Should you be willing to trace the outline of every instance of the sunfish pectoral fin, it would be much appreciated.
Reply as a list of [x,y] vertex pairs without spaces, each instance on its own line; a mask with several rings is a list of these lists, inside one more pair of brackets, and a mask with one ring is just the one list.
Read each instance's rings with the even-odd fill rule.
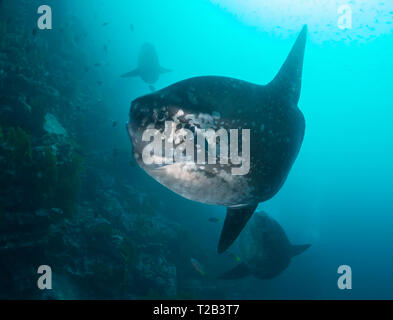
[[286,60],[282,66],[280,70],[276,76],[268,86],[283,97],[285,100],[297,105],[300,96],[302,77],[303,62],[304,58],[305,47],[307,35],[307,25],[304,25],[301,31]]
[[258,204],[253,204],[255,205],[251,205],[239,207],[227,207],[227,213],[223,228],[221,234],[218,246],[218,253],[223,253],[236,239],[250,218],[252,214],[256,208]]
[[161,73],[165,73],[172,72],[172,70],[165,68],[161,66],[160,65],[159,72]]
[[241,263],[234,268],[222,274],[217,278],[219,279],[226,280],[230,280],[243,278],[249,275],[251,273],[250,272],[247,266],[243,263]]
[[292,257],[295,256],[296,256],[302,253],[306,250],[312,245],[310,244],[306,244],[302,245],[292,245],[291,249]]
[[129,72],[122,75],[120,76],[123,78],[134,77],[139,76],[140,72],[139,73],[139,69],[135,69],[135,70]]

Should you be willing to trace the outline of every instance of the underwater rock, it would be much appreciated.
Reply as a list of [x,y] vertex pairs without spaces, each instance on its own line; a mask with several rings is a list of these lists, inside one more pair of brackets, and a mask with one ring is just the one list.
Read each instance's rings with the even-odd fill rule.
[[67,132],[63,126],[62,126],[54,115],[50,113],[47,113],[45,116],[44,130],[50,134],[63,135],[67,136]]
[[168,262],[164,256],[155,254],[142,254],[137,265],[138,274],[138,278],[144,282],[150,283],[150,295],[153,290],[158,296],[164,296],[168,297],[172,296],[176,296],[177,291],[176,280],[176,266]]

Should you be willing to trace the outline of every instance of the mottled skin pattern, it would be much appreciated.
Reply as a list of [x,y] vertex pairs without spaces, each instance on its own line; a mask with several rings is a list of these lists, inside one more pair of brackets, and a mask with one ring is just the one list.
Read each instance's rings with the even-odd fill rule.
[[[227,129],[250,129],[250,142],[251,152],[249,173],[241,178],[246,178],[249,185],[249,193],[245,194],[240,190],[233,190],[234,194],[230,203],[222,203],[220,198],[210,204],[230,206],[261,202],[271,198],[282,186],[297,155],[303,139],[305,127],[304,117],[296,105],[288,105],[287,100],[280,101],[277,96],[272,97],[266,87],[231,78],[210,76],[187,79],[177,83],[155,93],[137,99],[133,102],[130,113],[129,130],[137,160],[143,169],[150,171],[141,160],[141,153],[146,142],[142,143],[141,136],[147,125],[154,123],[154,128],[163,130],[165,121],[172,119],[180,109],[186,114],[209,114],[220,113],[220,118],[214,121],[217,129],[223,127]],[[192,191],[179,189],[174,191],[192,200],[204,202],[202,198],[194,199]],[[210,173],[215,165],[206,164],[202,171]],[[179,120],[188,128],[186,116],[181,116]],[[168,181],[167,187],[173,190],[176,181]],[[208,174],[208,179],[216,179],[216,175]],[[230,164],[222,168],[229,172]],[[149,172],[154,178],[154,171]],[[205,189],[206,193],[213,192]]]

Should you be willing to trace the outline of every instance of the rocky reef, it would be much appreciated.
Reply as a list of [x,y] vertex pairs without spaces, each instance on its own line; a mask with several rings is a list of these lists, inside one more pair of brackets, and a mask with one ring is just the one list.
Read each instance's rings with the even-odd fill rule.
[[[106,159],[112,160],[113,155],[105,156],[103,152],[92,147],[85,131],[80,130],[87,121],[93,121],[98,129],[105,126],[107,108],[100,88],[83,80],[84,58],[75,48],[76,44],[71,25],[60,29],[63,41],[59,42],[34,33],[27,17],[35,1],[1,1],[0,38],[0,274],[0,299],[20,298],[25,299],[136,299],[193,297],[192,293],[178,289],[188,281],[178,271],[180,261],[189,261],[189,255],[179,256],[173,243],[184,242],[184,229],[164,216],[165,208],[153,199],[149,200],[133,183],[125,184]],[[37,267],[44,264],[50,265],[54,274],[53,281],[54,290],[42,291],[37,289]],[[17,11],[19,15],[10,14]]]
[[[61,29],[63,42],[54,42],[34,33],[24,14],[34,1],[2,1],[0,27],[0,281],[0,299],[18,298],[23,299],[126,299],[166,297],[176,298],[181,296],[178,291],[179,279],[170,243],[178,241],[181,234],[180,227],[162,217],[162,208],[150,201],[133,185],[124,185],[108,167],[108,162],[96,160],[105,158],[100,152],[90,147],[84,132],[80,130],[87,119],[94,119],[98,129],[106,120],[102,92],[81,79],[84,68],[80,65],[84,57],[78,56],[70,26]],[[53,290],[41,291],[37,289],[37,267],[43,264],[49,264],[53,270]],[[9,13],[19,11],[16,19]],[[94,105],[89,111],[84,108]]]

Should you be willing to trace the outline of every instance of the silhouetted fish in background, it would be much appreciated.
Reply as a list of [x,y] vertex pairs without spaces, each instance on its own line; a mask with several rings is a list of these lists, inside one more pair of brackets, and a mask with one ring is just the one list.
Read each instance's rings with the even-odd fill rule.
[[[269,84],[263,86],[232,78],[215,76],[196,77],[181,81],[159,91],[140,97],[132,102],[129,122],[127,126],[129,135],[133,145],[134,156],[140,167],[156,180],[171,190],[188,199],[209,204],[227,206],[227,213],[218,247],[218,253],[224,252],[235,240],[260,202],[270,199],[279,191],[285,181],[302,145],[305,129],[305,120],[297,105],[300,96],[303,62],[308,27],[304,26],[285,62],[276,76]],[[164,134],[166,121],[176,122],[176,129],[180,131],[179,127],[197,131],[203,129],[224,129],[228,132],[233,129],[250,129],[250,169],[246,175],[232,175],[232,169],[240,167],[231,162],[223,165],[216,153],[216,164],[198,164],[187,161],[164,165],[144,164],[142,154],[144,149],[151,141],[143,141],[142,136],[147,128],[154,128]],[[158,59],[156,59],[155,75],[158,76]],[[174,150],[184,141],[174,142]],[[195,145],[194,156],[198,151],[198,145]],[[143,73],[139,69],[131,74]]]
[[241,263],[234,268],[221,275],[219,279],[229,280],[242,278],[251,275],[261,279],[271,279],[278,275],[288,267],[292,258],[300,254],[310,247],[310,244],[300,245],[292,245],[288,239],[284,231],[277,221],[269,217],[266,213],[262,211],[255,214],[248,226],[244,229],[239,238],[240,255]]
[[164,68],[160,66],[159,59],[155,49],[151,44],[145,43],[142,47],[138,59],[138,65],[137,69],[127,73],[123,74],[121,77],[125,78],[130,77],[135,77],[139,76],[143,81],[151,85],[155,83],[159,78],[160,74],[166,73],[171,71],[171,70]]

